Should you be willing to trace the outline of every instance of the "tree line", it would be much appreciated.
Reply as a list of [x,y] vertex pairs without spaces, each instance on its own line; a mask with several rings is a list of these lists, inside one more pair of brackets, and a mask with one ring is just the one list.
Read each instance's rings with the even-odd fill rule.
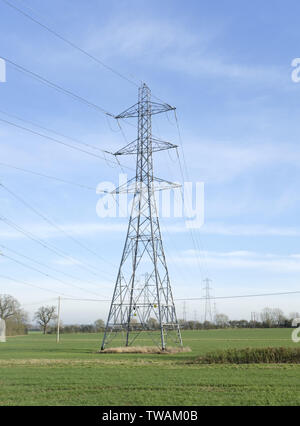
[[[13,335],[23,335],[28,333],[28,330],[41,330],[45,334],[51,334],[56,332],[57,322],[56,306],[42,306],[34,313],[33,320],[36,325],[30,324],[28,315],[21,307],[20,303],[13,297],[9,295],[0,295],[0,317],[6,321],[6,332],[8,336]],[[270,308],[266,307],[250,321],[245,319],[237,320],[230,320],[228,316],[220,313],[215,315],[212,321],[208,321],[202,322],[193,320],[185,320],[179,319],[179,323],[182,329],[195,330],[207,329],[228,328],[292,328],[292,321],[296,318],[300,318],[299,312],[293,312],[286,316],[280,308]],[[90,324],[71,324],[65,325],[60,322],[60,333],[93,333],[102,332],[105,327],[105,323],[101,318]],[[154,318],[149,318],[148,323],[148,328],[154,330],[159,328],[159,322]],[[135,317],[131,322],[131,328],[140,328],[140,324]]]
[[256,313],[252,320],[241,319],[239,320],[231,320],[226,314],[216,314],[212,321],[207,321],[203,322],[197,321],[178,320],[182,328],[191,330],[196,329],[206,329],[229,328],[291,328],[293,320],[296,318],[300,318],[300,314],[297,312],[291,312],[287,317],[281,309],[277,308],[273,308],[265,307],[260,313]]

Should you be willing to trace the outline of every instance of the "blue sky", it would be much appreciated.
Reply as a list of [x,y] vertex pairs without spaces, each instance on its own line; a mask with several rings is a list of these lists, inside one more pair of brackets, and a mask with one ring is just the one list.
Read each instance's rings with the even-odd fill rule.
[[[300,86],[291,80],[291,60],[299,55],[299,3],[275,1],[163,1],[61,1],[14,0],[15,4],[129,78],[145,81],[156,96],[177,107],[186,161],[192,182],[205,182],[205,226],[198,231],[202,251],[197,253],[182,220],[162,219],[162,229],[175,298],[203,296],[202,281],[208,275],[212,280],[213,294],[217,296],[299,290],[300,256],[299,192],[300,164],[299,134]],[[120,170],[101,160],[43,139],[1,122],[1,162],[90,186],[93,190],[82,189],[0,166],[0,182],[47,216],[67,232],[100,256],[98,258],[44,221],[2,189],[0,193],[1,215],[74,257],[69,261],[46,250],[2,222],[0,226],[0,243],[59,271],[48,273],[84,289],[70,287],[3,257],[1,261],[1,274],[78,298],[111,297],[126,232],[126,219],[100,219],[96,214],[96,185],[103,181],[117,182]],[[1,56],[35,72],[113,113],[119,113],[136,102],[137,88],[72,48],[0,1]],[[116,150],[126,143],[116,123],[102,114],[24,75],[8,64],[6,83],[0,83],[0,118],[38,130],[4,114],[9,113],[106,150]],[[280,307],[287,313],[300,310],[299,295],[216,302],[218,311],[233,317],[250,317],[250,312],[259,311],[265,306]],[[1,292],[15,295],[31,314],[42,300],[55,299],[55,295],[1,278]],[[64,302],[63,320],[87,322],[106,316],[107,304],[92,302]],[[180,170],[175,154],[155,156],[155,174],[173,182],[180,180]],[[174,115],[155,117],[153,131],[163,139],[179,144]],[[187,302],[188,317],[202,319],[203,302]],[[32,263],[2,248],[5,254],[46,272],[46,268]],[[121,123],[127,141],[134,139],[134,127]],[[81,269],[77,260],[90,265],[98,271],[95,275]],[[77,277],[80,281],[62,276],[62,271]],[[126,165],[135,165],[132,158],[125,161]],[[180,317],[183,302],[177,302]]]

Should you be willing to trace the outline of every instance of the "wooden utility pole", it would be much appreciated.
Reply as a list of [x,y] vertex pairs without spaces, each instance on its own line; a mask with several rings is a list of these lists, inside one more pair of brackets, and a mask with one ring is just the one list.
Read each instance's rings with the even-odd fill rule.
[[58,300],[58,309],[57,326],[57,335],[56,342],[59,343],[60,339],[60,314],[61,302],[61,298],[59,295]]

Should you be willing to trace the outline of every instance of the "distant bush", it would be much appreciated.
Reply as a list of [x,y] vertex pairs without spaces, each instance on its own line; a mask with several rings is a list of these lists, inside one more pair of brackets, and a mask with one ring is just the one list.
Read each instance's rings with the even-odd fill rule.
[[293,363],[297,364],[300,363],[300,348],[274,347],[268,347],[266,348],[253,348],[235,349],[231,349],[209,353],[202,357],[195,359],[194,363],[208,364],[221,363],[239,364],[266,363]]
[[23,335],[28,334],[28,330],[27,325],[24,321],[19,318],[10,318],[6,320],[6,335],[8,336]]
[[[80,333],[96,333],[104,330],[98,327],[98,328],[93,324],[75,324],[65,325],[61,324],[60,328],[60,332],[61,334]],[[53,326],[48,328],[47,334],[54,334],[58,331],[56,326]]]

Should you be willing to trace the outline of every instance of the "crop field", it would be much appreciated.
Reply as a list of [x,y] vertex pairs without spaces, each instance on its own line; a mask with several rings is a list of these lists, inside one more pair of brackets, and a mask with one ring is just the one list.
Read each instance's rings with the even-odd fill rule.
[[[253,347],[257,348],[274,347],[296,347],[300,346],[291,341],[291,330],[287,329],[225,329],[227,330],[183,331],[184,345],[191,348],[192,352],[160,355],[148,354],[98,354],[101,338],[101,334],[76,334],[62,335],[60,344],[56,344],[55,336],[34,333],[27,336],[9,337],[7,343],[0,345],[0,405],[184,405],[300,405],[300,364],[215,364],[205,365],[192,362],[198,357],[220,349]],[[152,344],[145,340],[144,344]]]

